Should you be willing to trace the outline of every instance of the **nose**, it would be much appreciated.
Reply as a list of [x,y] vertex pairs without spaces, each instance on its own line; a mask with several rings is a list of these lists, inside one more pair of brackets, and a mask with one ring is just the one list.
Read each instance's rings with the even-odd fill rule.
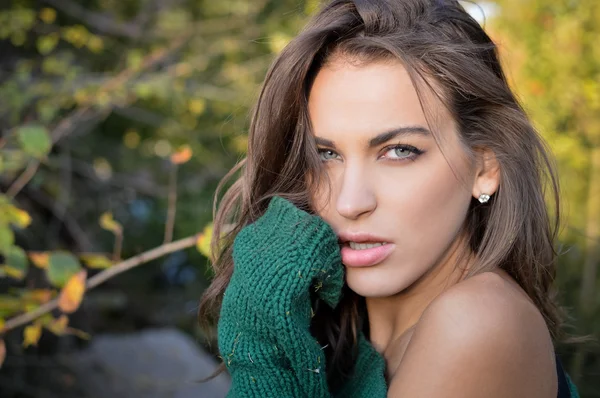
[[367,172],[364,168],[355,167],[351,169],[347,167],[341,179],[341,185],[338,189],[338,196],[336,200],[336,208],[339,214],[343,217],[354,220],[360,217],[368,214],[374,211],[377,205],[376,195],[369,180]]

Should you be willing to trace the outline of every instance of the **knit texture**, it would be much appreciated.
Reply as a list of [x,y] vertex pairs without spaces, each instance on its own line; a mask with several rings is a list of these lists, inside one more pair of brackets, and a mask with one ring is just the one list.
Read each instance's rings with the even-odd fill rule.
[[[233,250],[234,271],[224,295],[218,326],[218,342],[219,350],[232,378],[232,385],[227,397],[332,397],[327,384],[324,354],[318,342],[310,332],[310,321],[313,315],[310,296],[311,290],[330,307],[334,308],[339,302],[344,281],[344,274],[337,237],[329,225],[319,218],[301,210],[283,198],[273,197],[265,214],[254,223],[243,228],[235,239]],[[383,359],[360,333],[358,355],[354,375],[336,396],[355,398],[385,397],[387,388],[384,377],[385,364]]]
[[387,393],[388,387],[385,380],[385,360],[374,348],[361,332],[359,333],[358,340],[358,346],[359,352],[352,377],[333,397],[346,398],[387,397]]
[[[227,398],[248,397],[373,398],[386,397],[385,362],[361,332],[358,337],[358,355],[352,376],[334,396],[329,392],[326,379],[325,357],[317,340],[311,335],[309,327],[312,314],[310,291],[314,290],[319,298],[332,308],[338,305],[344,281],[343,269],[336,235],[324,221],[299,209],[283,198],[273,197],[265,214],[254,223],[244,228],[235,239],[233,256],[234,270],[229,284],[225,292],[218,325],[218,347],[232,378],[232,384]],[[566,374],[572,398],[579,398],[576,387]]]

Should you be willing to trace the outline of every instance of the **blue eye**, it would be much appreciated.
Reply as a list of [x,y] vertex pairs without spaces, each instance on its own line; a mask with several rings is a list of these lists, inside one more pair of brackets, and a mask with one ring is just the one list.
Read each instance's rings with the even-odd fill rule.
[[396,145],[394,146],[388,147],[386,151],[384,156],[392,160],[403,160],[407,159],[409,160],[413,160],[424,152],[412,146],[408,145]]
[[328,149],[320,148],[319,147],[318,152],[321,158],[321,160],[326,161],[335,159],[338,157],[337,153],[332,150]]

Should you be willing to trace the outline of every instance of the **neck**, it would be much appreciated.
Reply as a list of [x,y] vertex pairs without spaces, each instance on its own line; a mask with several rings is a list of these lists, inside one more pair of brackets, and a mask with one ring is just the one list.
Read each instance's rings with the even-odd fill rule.
[[460,259],[459,247],[464,247],[457,241],[446,253],[444,257],[424,275],[412,285],[395,295],[386,297],[369,297],[365,298],[368,316],[371,342],[377,351],[386,356],[391,350],[396,342],[401,341],[403,336],[409,332],[416,325],[424,311],[435,298],[449,288],[460,281],[472,263],[472,256]]

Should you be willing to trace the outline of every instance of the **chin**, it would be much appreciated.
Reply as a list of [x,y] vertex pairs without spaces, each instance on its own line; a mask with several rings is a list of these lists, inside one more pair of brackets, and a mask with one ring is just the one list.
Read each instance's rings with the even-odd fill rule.
[[346,278],[346,283],[351,290],[362,297],[375,298],[388,297],[399,293],[407,287],[399,281],[391,280],[385,276],[369,275],[366,271],[369,269],[347,269]]

